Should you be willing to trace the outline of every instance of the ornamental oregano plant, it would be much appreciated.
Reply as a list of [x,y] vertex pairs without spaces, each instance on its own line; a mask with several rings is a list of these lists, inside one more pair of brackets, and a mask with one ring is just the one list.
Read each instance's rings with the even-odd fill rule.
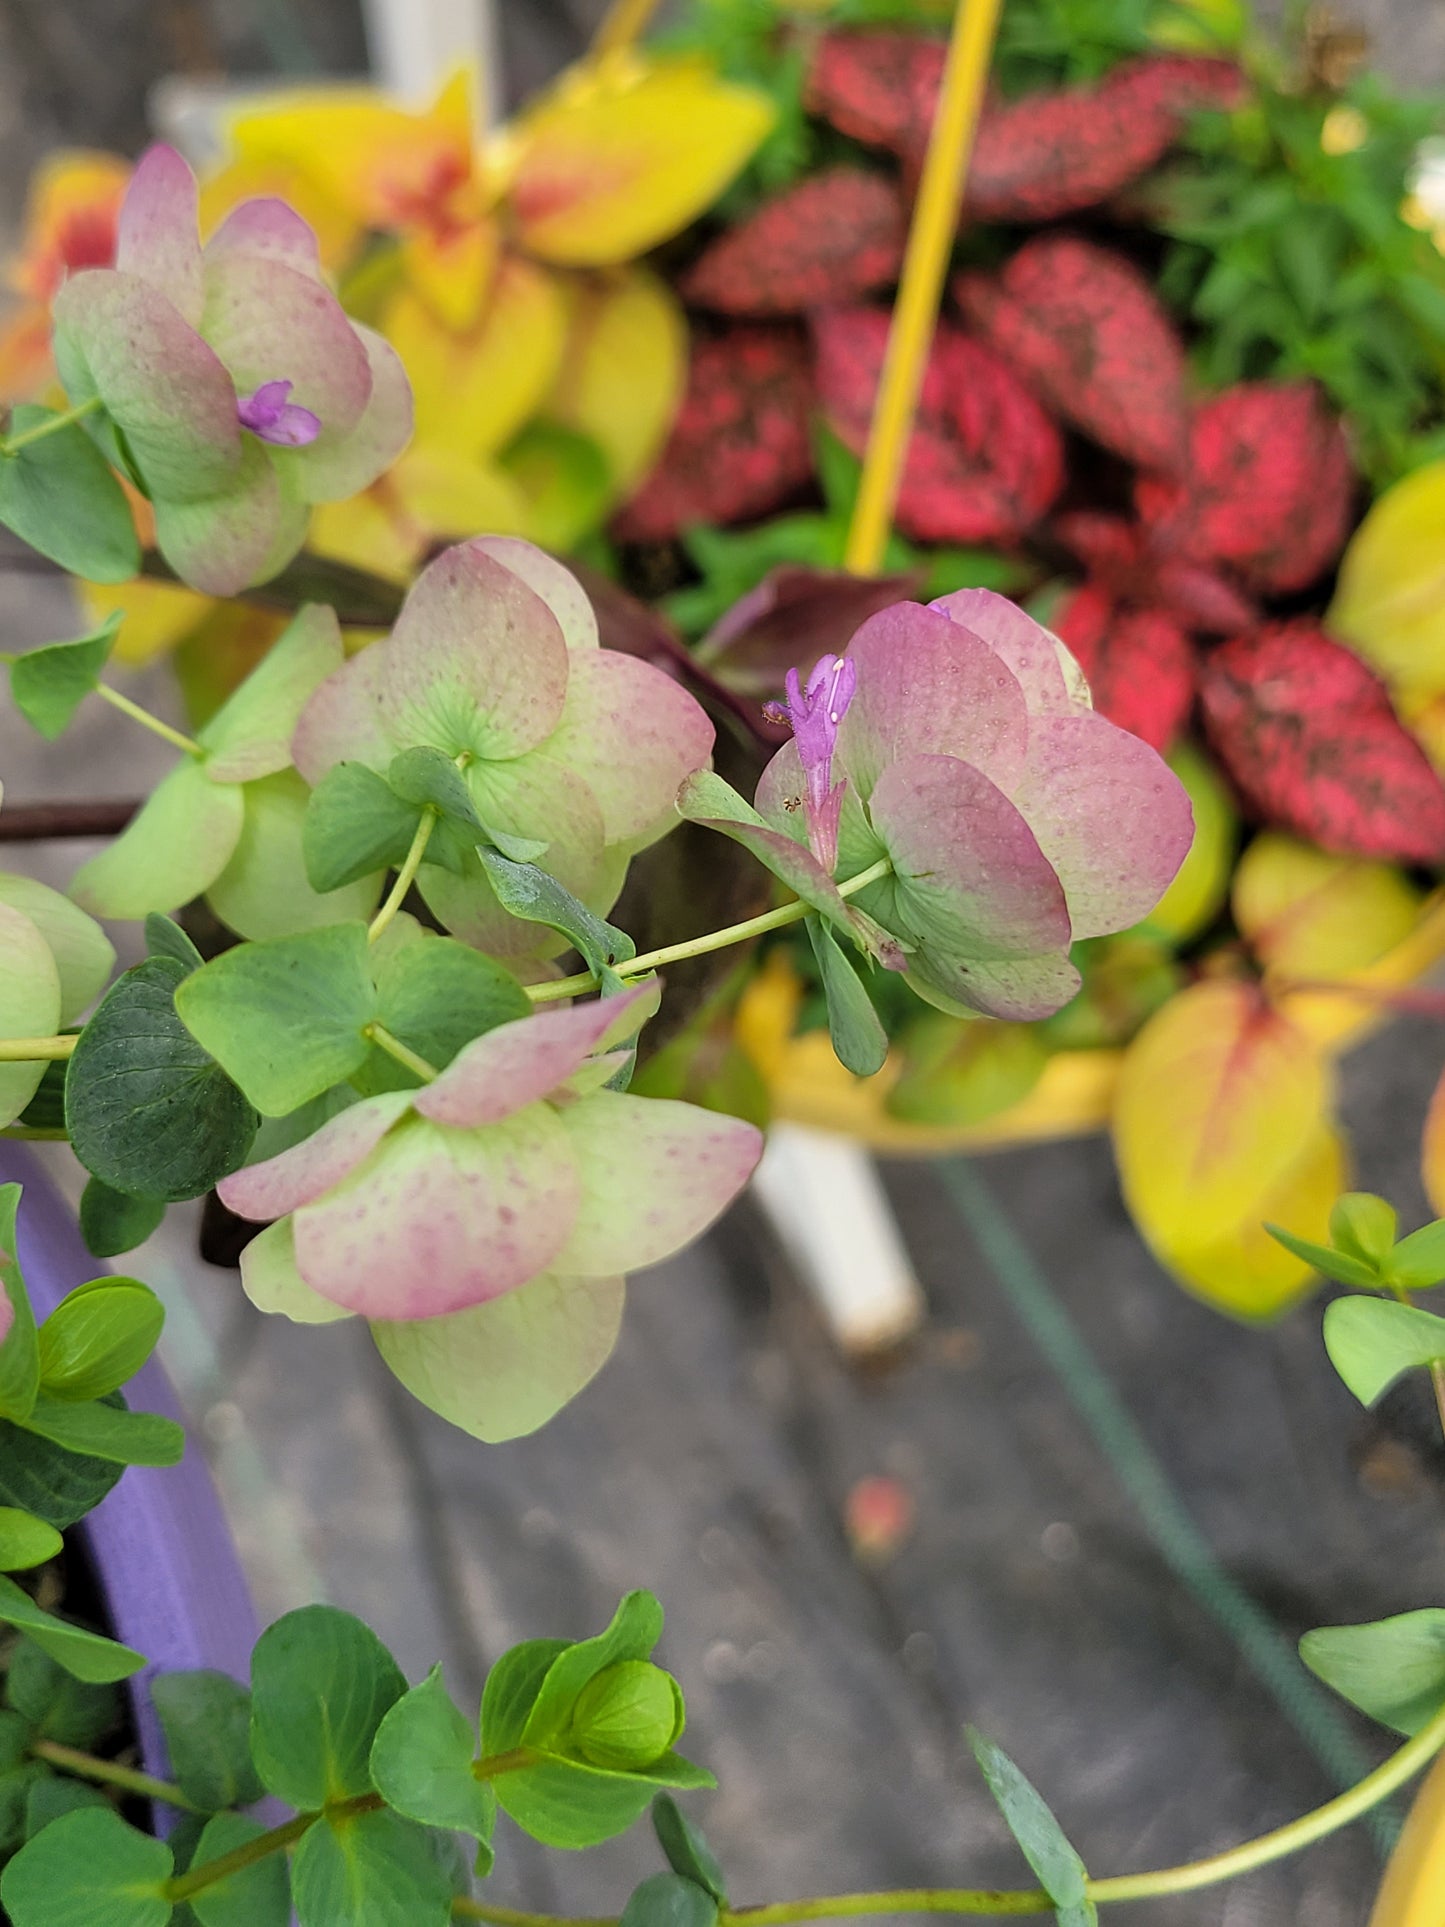
[[[305,1324],[363,1317],[388,1368],[425,1404],[484,1441],[530,1432],[585,1386],[615,1342],[627,1273],[684,1247],[741,1191],[761,1150],[751,1123],[628,1089],[641,1035],[664,997],[666,966],[798,922],[808,929],[837,1056],[859,1076],[882,1067],[881,984],[949,1013],[1031,1021],[1060,1010],[1079,986],[1071,945],[1137,924],[1175,876],[1193,834],[1186,792],[1152,748],[1095,713],[1077,663],[1052,634],[996,593],[970,588],[873,612],[844,651],[792,676],[773,720],[791,730],[747,801],[713,768],[714,724],[685,686],[649,661],[602,647],[590,598],[558,560],[527,542],[482,531],[430,558],[385,637],[348,636],[325,601],[306,600],[268,653],[191,735],[144,711],[107,677],[120,619],[10,660],[14,706],[50,741],[92,700],[165,739],[176,758],[130,824],[59,893],[21,876],[0,877],[0,1132],[67,1140],[88,1175],[80,1222],[97,1256],[141,1244],[173,1203],[211,1192],[258,1229],[242,1256],[242,1286],[258,1308]],[[1308,1662],[1409,1741],[1359,1787],[1290,1827],[1198,1866],[1094,1880],[1027,1779],[989,1740],[973,1748],[1038,1884],[733,1906],[718,1861],[670,1795],[713,1783],[681,1753],[683,1692],[655,1662],[661,1609],[636,1591],[596,1638],[528,1640],[493,1668],[475,1725],[435,1674],[411,1688],[373,1633],[342,1611],[307,1606],[262,1634],[247,1689],[212,1674],[167,1675],[150,1689],[170,1745],[171,1782],[93,1750],[117,1721],[112,1687],[145,1659],[51,1611],[7,1571],[41,1572],[127,1463],[174,1463],[179,1428],[125,1407],[121,1388],[155,1343],[162,1313],[147,1287],[122,1277],[84,1283],[37,1329],[19,1271],[13,1185],[0,1196],[0,1614],[6,1626],[0,1752],[0,1898],[15,1927],[285,1927],[421,1927],[454,1919],[546,1926],[473,1896],[491,1866],[497,1809],[543,1845],[578,1850],[624,1831],[651,1806],[665,1865],[630,1898],[621,1927],[699,1927],[905,1912],[1047,1914],[1078,1927],[1105,1901],[1183,1890],[1240,1872],[1316,1839],[1388,1795],[1445,1742],[1445,1612],[1309,1635]],[[74,273],[55,299],[55,358],[68,406],[14,410],[0,438],[0,521],[61,566],[101,583],[126,581],[142,563],[136,517],[156,543],[146,567],[218,596],[272,583],[305,543],[309,509],[372,485],[407,444],[410,390],[395,353],[347,317],[323,281],[311,230],[279,201],[245,203],[201,247],[195,181],[176,153],[157,147],[137,167],[121,211],[116,267]],[[774,909],[643,953],[613,916],[632,860],[686,819],[733,841],[781,886]],[[1364,1398],[1414,1362],[1445,1373],[1444,1322],[1388,1296],[1331,1307],[1330,1352]],[[1386,1206],[1356,1199],[1340,1207],[1332,1250],[1307,1253],[1333,1276],[1403,1299],[1445,1270],[1442,1226],[1397,1243]],[[140,925],[147,954],[118,976],[105,921]],[[204,957],[175,914],[202,899],[225,938]],[[174,1825],[144,1832],[146,1798]],[[251,1815],[264,1795],[293,1813]]]

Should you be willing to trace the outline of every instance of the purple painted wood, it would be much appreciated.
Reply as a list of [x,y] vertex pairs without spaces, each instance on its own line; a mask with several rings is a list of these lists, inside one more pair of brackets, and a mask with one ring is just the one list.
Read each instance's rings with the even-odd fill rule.
[[[145,1686],[156,1672],[211,1667],[245,1681],[258,1628],[239,1560],[200,1446],[192,1434],[182,1463],[169,1469],[131,1467],[82,1526],[117,1638],[145,1653],[151,1664],[129,1682],[146,1770],[163,1778],[169,1771],[163,1737]],[[18,1255],[37,1319],[45,1317],[69,1290],[106,1269],[86,1251],[71,1210],[32,1156],[21,1145],[0,1142],[0,1180],[21,1182],[25,1190],[18,1217]],[[169,1379],[153,1358],[126,1388],[131,1406],[183,1420]]]

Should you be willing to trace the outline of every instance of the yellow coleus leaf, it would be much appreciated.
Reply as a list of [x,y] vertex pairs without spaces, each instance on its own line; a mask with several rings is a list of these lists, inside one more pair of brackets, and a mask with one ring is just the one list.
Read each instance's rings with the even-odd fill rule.
[[1193,809],[1194,831],[1191,847],[1169,887],[1141,928],[1180,945],[1211,924],[1228,896],[1230,875],[1239,838],[1239,820],[1230,792],[1212,762],[1193,744],[1181,741],[1169,753],[1167,761],[1186,789]]
[[28,192],[25,225],[20,252],[7,266],[5,281],[15,292],[47,304],[68,272],[113,265],[118,210],[131,172],[130,163],[117,156],[98,150],[64,150],[49,157],[35,170]]
[[115,660],[131,666],[141,666],[173,651],[199,627],[215,606],[210,598],[182,586],[143,578],[116,585],[78,581],[76,585],[88,620],[98,627],[112,612],[121,611],[124,617],[115,649]]
[[616,499],[623,499],[642,481],[661,452],[683,392],[687,368],[687,325],[681,307],[669,289],[654,275],[635,269],[593,284],[576,280],[569,288],[567,339],[557,380],[543,407],[548,418],[590,439],[606,456]]
[[677,232],[708,207],[746,164],[774,123],[775,109],[766,94],[720,79],[707,63],[688,59],[650,61],[629,53],[574,71],[500,137],[491,161],[505,189],[519,244],[540,259],[569,265],[602,266],[627,261]]
[[1445,460],[1425,466],[1396,483],[1378,498],[1349,544],[1342,561],[1336,594],[1325,621],[1332,633],[1348,643],[1400,690],[1434,692],[1445,689]]
[[1126,1201],[1147,1242],[1160,1254],[1204,1250],[1260,1213],[1260,1206],[1305,1154],[1330,1110],[1331,1080],[1323,1055],[1307,1036],[1267,1002],[1257,985],[1215,980],[1182,991],[1144,1027],[1126,1054],[1120,1075],[1114,1117],[1114,1147]]
[[1275,1317],[1315,1287],[1313,1268],[1279,1244],[1264,1229],[1265,1222],[1280,1224],[1312,1241],[1327,1244],[1330,1210],[1348,1183],[1347,1153],[1339,1133],[1322,1121],[1293,1165],[1245,1217],[1204,1247],[1155,1247],[1157,1256],[1183,1285],[1217,1308],[1249,1320]]
[[428,551],[443,541],[468,538],[479,533],[530,534],[526,502],[511,480],[490,464],[453,451],[414,443],[373,487],[351,499],[314,509],[308,545],[317,553],[380,574],[396,582],[408,583]]
[[420,229],[403,239],[400,262],[407,282],[447,328],[462,331],[474,325],[482,314],[488,294],[492,288],[500,255],[500,232],[495,221],[488,216],[449,227]]
[[1422,1142],[1421,1170],[1424,1190],[1431,1207],[1439,1216],[1445,1217],[1445,1076],[1442,1076],[1433,1093],[1427,1116]]
[[257,198],[280,198],[298,212],[316,234],[321,265],[334,274],[347,264],[363,233],[363,224],[348,206],[302,166],[283,158],[243,157],[229,161],[202,181],[200,189],[200,223],[202,235],[208,238],[229,212],[244,201]]
[[1381,862],[1330,854],[1284,834],[1268,831],[1257,836],[1244,853],[1235,872],[1231,899],[1235,923],[1268,970],[1281,978],[1331,981],[1374,962],[1408,936],[1418,921],[1425,894],[1397,867]]
[[404,288],[388,303],[382,329],[403,360],[412,384],[415,410],[415,446],[430,446],[465,456],[485,456],[504,446],[534,414],[558,375],[566,336],[566,305],[553,275],[533,264],[512,256],[500,264],[487,308],[478,324],[464,333],[447,329],[415,291]]
[[473,74],[467,68],[455,71],[431,106],[413,113],[394,104],[376,89],[352,86],[308,88],[248,106],[231,120],[229,130],[237,157],[246,163],[286,163],[306,174],[363,224],[389,231],[445,227],[460,216],[483,212],[474,162]]

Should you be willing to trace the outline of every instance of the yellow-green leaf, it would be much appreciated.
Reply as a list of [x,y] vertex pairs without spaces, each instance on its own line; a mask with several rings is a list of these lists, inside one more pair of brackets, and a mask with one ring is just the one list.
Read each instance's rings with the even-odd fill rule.
[[1231,902],[1235,921],[1263,964],[1280,976],[1300,980],[1332,980],[1372,963],[1404,939],[1417,923],[1424,894],[1397,867],[1380,862],[1331,854],[1283,834],[1267,831],[1256,837],[1242,857],[1235,874]]
[[1391,682],[1418,690],[1438,690],[1445,682],[1445,460],[1416,470],[1380,495],[1351,541],[1342,561],[1336,594],[1326,619],[1330,632],[1347,642]]
[[1171,750],[1167,761],[1186,789],[1193,807],[1195,828],[1191,847],[1169,888],[1146,920],[1144,928],[1180,945],[1212,923],[1228,895],[1230,873],[1239,836],[1238,816],[1227,787],[1209,759],[1195,746],[1184,741]]
[[761,91],[722,81],[705,62],[690,60],[649,61],[630,55],[571,73],[504,135],[503,166],[508,180],[510,209],[523,249],[544,261],[583,266],[613,265],[634,258],[680,230],[709,207],[751,157],[774,124],[775,106]]
[[685,317],[674,295],[655,275],[632,269],[600,285],[576,283],[571,294],[568,334],[559,377],[544,407],[547,417],[589,438],[602,450],[608,462],[613,490],[620,499],[631,492],[651,468],[661,450],[681,398],[686,372],[687,337]]

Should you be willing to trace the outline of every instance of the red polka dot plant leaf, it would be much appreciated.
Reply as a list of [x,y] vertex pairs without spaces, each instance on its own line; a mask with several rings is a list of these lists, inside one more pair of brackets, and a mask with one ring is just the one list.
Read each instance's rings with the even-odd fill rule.
[[1076,657],[1089,683],[1095,708],[1114,724],[1134,734],[1161,753],[1169,748],[1181,731],[1193,704],[1196,670],[1195,654],[1183,628],[1155,609],[1124,607],[1104,588],[1093,582],[1078,589],[1054,616],[1054,628]]
[[1231,565],[1250,587],[1265,593],[1286,594],[1314,583],[1338,556],[1352,519],[1355,483],[1344,431],[1310,383],[1240,385],[1209,399],[1197,409],[1191,429],[1187,470],[1181,481],[1142,475],[1135,488],[1138,512],[1161,548],[1185,563]]
[[1192,114],[1201,108],[1236,106],[1243,94],[1240,70],[1226,61],[1161,55],[1123,63],[1099,84],[990,103],[982,118],[969,172],[966,211],[976,221],[1045,221],[1101,204],[1150,169],[1176,140]]
[[944,42],[902,32],[827,33],[818,43],[805,84],[804,108],[852,139],[909,155],[920,147],[931,124],[944,66]]
[[[1016,539],[1046,512],[1063,486],[1064,464],[1062,437],[1039,403],[994,351],[945,322],[937,332],[927,368],[895,517],[902,533],[922,542],[1007,542]],[[827,420],[843,442],[860,456],[864,449],[889,328],[886,311],[856,308],[826,312],[814,319],[819,397]]]
[[1433,866],[1445,861],[1445,789],[1420,748],[1397,720],[1382,683],[1362,662],[1306,620],[1272,625],[1227,643],[1208,656],[1200,677],[1201,702],[1209,742],[1244,799],[1265,821],[1335,852]]
[[1190,633],[1224,636],[1251,630],[1260,619],[1256,605],[1221,571],[1181,560],[1168,552],[1140,525],[1114,515],[1091,511],[1074,511],[1055,518],[1052,532],[1087,568],[1092,579],[1114,595],[1133,605],[1156,608]]
[[1121,256],[1070,234],[1046,234],[1024,243],[999,276],[965,275],[955,283],[955,295],[965,315],[1052,408],[1105,447],[1143,467],[1178,472],[1185,456],[1189,425],[1183,344],[1144,275]]
[[901,263],[906,232],[906,214],[899,188],[883,175],[858,167],[836,166],[810,177],[767,201],[747,221],[725,233],[708,247],[681,283],[684,296],[693,305],[728,314],[762,316],[801,314],[816,308],[844,305],[895,280]]
[[614,523],[615,534],[627,541],[665,540],[688,526],[748,519],[773,510],[810,479],[814,466],[808,431],[813,395],[807,340],[801,332],[787,325],[746,324],[694,343],[686,393],[660,462]]

